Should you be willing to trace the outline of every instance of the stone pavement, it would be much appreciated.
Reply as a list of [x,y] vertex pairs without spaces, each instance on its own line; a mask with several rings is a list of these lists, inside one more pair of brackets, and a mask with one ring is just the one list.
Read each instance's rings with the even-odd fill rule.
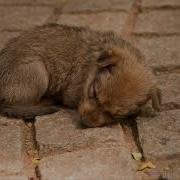
[[[112,30],[119,34],[132,43],[142,51],[146,57],[146,61],[152,69],[156,75],[163,93],[163,99],[162,112],[151,117],[141,116],[135,121],[131,120],[124,124],[114,125],[109,127],[85,129],[77,126],[76,121],[79,118],[76,112],[64,110],[54,114],[37,118],[35,122],[25,123],[21,120],[17,120],[0,117],[0,180],[33,180],[37,179],[42,180],[110,180],[153,180],[157,179],[162,180],[180,180],[180,19],[180,0],[165,0],[161,1],[153,0],[0,0],[0,49],[2,49],[8,40],[15,37],[23,31],[36,25],[40,25],[48,23],[71,24],[78,26],[88,26],[93,29],[102,30]],[[143,161],[151,161],[157,168],[141,171],[137,171],[137,166],[143,162],[133,160],[131,156],[131,152],[141,152],[144,157]]]

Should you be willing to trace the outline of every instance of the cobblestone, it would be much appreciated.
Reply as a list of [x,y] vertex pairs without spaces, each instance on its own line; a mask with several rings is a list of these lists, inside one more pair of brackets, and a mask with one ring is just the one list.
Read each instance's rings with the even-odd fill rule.
[[46,158],[42,161],[40,165],[40,169],[42,173],[42,178],[45,180],[73,179],[74,180],[84,180],[84,179],[88,180],[97,179],[101,180],[126,179],[134,179],[135,168],[133,165],[131,158],[126,149],[122,148],[116,148],[110,146],[106,148],[101,148],[94,150],[82,150],[77,152],[62,154],[64,155],[58,155]]
[[153,11],[145,12],[139,15],[136,23],[134,32],[139,33],[150,33],[163,34],[167,34],[180,33],[180,22],[179,20],[180,12],[177,8],[177,10],[169,10],[157,11]]
[[94,12],[106,10],[110,11],[113,10],[126,10],[126,11],[130,9],[132,5],[133,1],[134,0],[70,0],[65,6],[63,10],[65,12]]
[[106,146],[125,146],[125,141],[124,141],[122,128],[119,126],[99,128],[90,129],[86,129],[78,128],[76,124],[78,117],[75,112],[63,110],[58,113],[51,115],[37,118],[36,127],[37,133],[36,131],[36,136],[39,146],[40,144],[40,149],[41,155],[45,155],[54,151],[58,151],[59,153],[63,153],[77,150],[87,148],[94,148]]
[[19,123],[10,123],[7,121],[16,121],[13,119],[9,120],[9,119],[1,117],[0,120],[0,135],[1,133],[0,140],[0,173],[17,173],[21,172],[23,168],[22,157],[22,145],[21,128]]
[[[178,99],[180,100],[180,74],[176,73],[168,73],[166,74],[161,74],[158,76],[156,77],[158,77],[160,89],[162,90],[163,98],[163,103],[174,102],[176,102],[176,98],[178,101]],[[179,105],[180,103],[180,102],[179,100]]]
[[[120,12],[115,12],[111,13],[107,12],[101,12],[103,13],[93,14],[88,14],[90,15],[84,14],[76,14],[78,15],[72,14],[65,14],[61,15],[58,21],[59,24],[63,24],[79,26],[87,26],[95,30],[100,30],[109,31],[107,30],[118,32],[116,33],[121,33],[123,27],[127,17],[126,13]],[[118,22],[117,20],[118,18]]]
[[46,20],[49,16],[52,11],[52,9],[47,7],[26,7],[22,6],[24,7],[0,7],[0,30],[14,30],[19,29],[17,30],[27,29],[32,27],[36,25],[42,25]]
[[166,159],[166,158],[175,156],[180,155],[180,134],[179,136],[180,128],[180,123],[179,119],[180,115],[180,110],[173,110],[171,111],[167,111],[159,113],[160,114],[155,117],[151,118],[139,118],[137,122],[138,124],[138,128],[139,132],[140,140],[143,150],[145,157],[152,159],[159,158]]
[[169,37],[155,37],[151,38],[139,37],[134,37],[132,41],[135,46],[142,51],[142,53],[146,56],[146,60],[148,64],[152,66],[153,65],[158,66],[156,65],[162,66],[172,65],[180,65],[180,60],[179,62],[180,56],[180,51],[178,50],[180,47],[180,36],[173,36]]

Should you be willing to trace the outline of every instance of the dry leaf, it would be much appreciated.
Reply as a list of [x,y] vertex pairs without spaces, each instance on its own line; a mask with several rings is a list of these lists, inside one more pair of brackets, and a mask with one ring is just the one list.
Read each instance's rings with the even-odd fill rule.
[[34,150],[33,153],[34,155],[33,156],[32,163],[34,164],[38,164],[40,160],[40,158],[37,150]]
[[38,164],[40,162],[40,158],[33,158],[32,161],[33,164]]
[[153,163],[149,161],[150,162],[145,162],[139,166],[138,171],[143,171],[145,169],[149,168],[150,169],[154,169],[156,167]]
[[131,153],[133,158],[138,161],[142,159],[142,154],[138,152],[134,152],[132,153]]

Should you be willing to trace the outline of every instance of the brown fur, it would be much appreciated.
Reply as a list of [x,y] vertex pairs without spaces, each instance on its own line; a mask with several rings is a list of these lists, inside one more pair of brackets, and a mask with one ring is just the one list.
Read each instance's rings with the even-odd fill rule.
[[48,25],[37,27],[22,34],[19,37],[12,39],[0,53],[0,113],[11,117],[33,118],[37,115],[52,113],[58,110],[58,106],[51,104],[47,105],[38,105],[45,99],[52,99],[66,107],[73,108],[78,108],[79,112],[82,117],[82,122],[87,125],[92,127],[101,126],[114,121],[114,117],[119,118],[127,115],[130,111],[135,112],[137,108],[144,104],[151,98],[153,101],[153,105],[157,110],[159,107],[159,94],[156,88],[156,83],[152,74],[141,62],[144,58],[139,51],[116,35],[111,32],[96,32],[88,29],[59,25]]

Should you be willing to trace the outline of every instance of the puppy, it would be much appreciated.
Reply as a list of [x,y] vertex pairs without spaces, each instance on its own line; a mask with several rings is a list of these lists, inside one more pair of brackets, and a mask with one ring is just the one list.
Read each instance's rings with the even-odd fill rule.
[[130,44],[112,32],[99,32],[93,31],[87,28],[81,28],[62,25],[51,24],[34,28],[21,34],[20,36],[9,41],[6,46],[0,53],[0,114],[12,117],[28,119],[32,119],[36,116],[52,113],[59,110],[59,104],[64,107],[73,108],[78,109],[82,119],[82,123],[90,127],[102,126],[135,112],[150,99],[152,99],[152,104],[155,109],[159,110],[160,106],[160,93],[156,86],[156,80],[151,72],[143,63],[143,57],[139,51]]

